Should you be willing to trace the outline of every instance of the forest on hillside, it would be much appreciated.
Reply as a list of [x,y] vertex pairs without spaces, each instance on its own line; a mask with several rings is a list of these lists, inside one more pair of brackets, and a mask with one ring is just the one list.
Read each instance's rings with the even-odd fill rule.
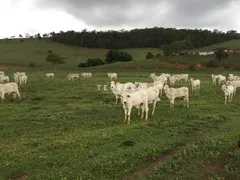
[[70,31],[55,33],[55,32],[50,33],[53,41],[65,44],[78,46],[92,48],[120,49],[131,48],[161,48],[163,49],[170,46],[177,51],[183,49],[187,49],[198,48],[215,44],[230,40],[236,39],[240,39],[240,34],[234,30],[230,30],[226,32],[219,31],[215,29],[214,31],[199,29],[183,29],[169,28],[156,27],[152,28],[138,29],[128,30],[130,31],[125,30],[115,31],[111,30],[107,31],[88,31],[85,29],[80,32]]

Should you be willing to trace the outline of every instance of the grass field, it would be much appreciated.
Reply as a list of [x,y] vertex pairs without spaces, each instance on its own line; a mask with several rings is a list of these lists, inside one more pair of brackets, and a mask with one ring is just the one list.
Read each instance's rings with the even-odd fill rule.
[[[161,179],[165,180],[172,179],[201,179],[240,179],[240,149],[236,146],[240,133],[240,123],[239,118],[240,106],[240,96],[238,91],[231,104],[224,104],[224,95],[220,87],[212,86],[210,74],[219,73],[227,76],[229,72],[240,75],[239,71],[233,71],[206,69],[198,71],[185,71],[174,68],[176,63],[183,62],[190,64],[195,63],[207,62],[214,59],[214,56],[204,57],[195,57],[189,56],[169,58],[158,61],[140,60],[149,51],[157,53],[158,49],[127,49],[134,57],[134,61],[125,63],[117,63],[85,69],[80,69],[76,67],[79,62],[84,61],[89,57],[103,57],[107,50],[72,47],[47,41],[27,40],[21,44],[18,39],[9,41],[0,40],[0,62],[3,66],[8,63],[13,63],[20,65],[36,64],[39,68],[33,69],[24,69],[28,76],[28,82],[26,86],[19,86],[22,99],[13,101],[10,97],[0,105],[0,179],[23,180],[27,179],[34,180],[52,179],[56,180],[89,179]],[[183,100],[176,100],[174,111],[169,110],[169,102],[164,94],[158,103],[154,117],[150,115],[148,121],[142,121],[137,115],[137,110],[133,108],[130,125],[123,124],[124,113],[121,104],[115,105],[115,97],[110,91],[97,90],[97,85],[110,85],[106,73],[111,71],[117,72],[120,82],[151,81],[148,77],[150,72],[182,73],[189,73],[190,77],[201,79],[201,88],[200,93],[190,93],[190,108],[183,108]],[[46,79],[45,72],[50,72],[52,67],[45,64],[45,53],[49,48],[66,58],[67,63],[58,67],[55,79]],[[94,73],[91,79],[82,79],[74,81],[67,81],[66,74],[70,72],[81,72],[86,71]],[[13,73],[17,69],[7,68],[5,72],[13,82]],[[238,66],[238,56],[233,56],[228,60]],[[149,105],[150,113],[153,105]],[[175,87],[181,87],[178,83]]]
[[[20,87],[22,100],[11,101],[11,97],[1,104],[0,112],[1,116],[0,127],[0,158],[1,166],[0,171],[1,179],[120,179],[204,179],[240,179],[240,151],[236,145],[240,130],[239,114],[240,110],[240,97],[238,91],[232,104],[223,105],[224,99],[222,90],[218,87],[213,87],[211,83],[210,72],[193,71],[189,73],[190,77],[200,78],[202,82],[200,93],[190,93],[190,109],[184,108],[182,101],[177,100],[174,111],[169,110],[169,102],[164,95],[157,106],[155,116],[150,116],[147,122],[139,120],[136,109],[132,111],[131,125],[123,124],[123,110],[120,104],[114,105],[115,97],[111,93],[97,90],[97,85],[104,85],[110,83],[105,72],[93,72],[93,78],[73,81],[68,81],[65,75],[65,71],[58,71],[54,80],[46,79],[42,71],[32,71],[27,71],[29,81],[27,85]],[[133,73],[130,69],[119,73],[119,82],[149,81],[147,71]],[[219,71],[217,72],[227,75],[228,71]],[[181,73],[176,71],[162,71],[160,72]],[[152,107],[150,104],[150,113]]]

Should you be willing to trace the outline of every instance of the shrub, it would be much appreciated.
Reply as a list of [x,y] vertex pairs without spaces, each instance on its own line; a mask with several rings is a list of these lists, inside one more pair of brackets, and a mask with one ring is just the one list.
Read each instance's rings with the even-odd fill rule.
[[132,61],[132,56],[128,53],[123,51],[119,51],[119,61],[124,61],[122,62],[127,61]]
[[162,56],[163,55],[159,53],[157,54],[156,54],[155,58],[158,59],[160,59]]
[[33,63],[31,63],[30,62],[29,67],[31,67],[32,68],[37,66]]
[[128,53],[123,51],[117,50],[112,50],[114,49],[110,50],[109,50],[106,55],[105,62],[108,63],[113,63],[119,61],[131,61],[133,60],[132,56]]
[[87,67],[87,63],[81,63],[77,66],[80,68],[80,67],[83,68]]
[[146,59],[153,59],[154,57],[154,55],[150,52],[148,52],[146,56]]
[[103,60],[99,58],[91,58],[87,60],[86,65],[88,67],[96,66],[105,64]]
[[210,61],[205,65],[208,67],[214,68],[218,66],[216,65],[218,64],[214,63],[214,61]]

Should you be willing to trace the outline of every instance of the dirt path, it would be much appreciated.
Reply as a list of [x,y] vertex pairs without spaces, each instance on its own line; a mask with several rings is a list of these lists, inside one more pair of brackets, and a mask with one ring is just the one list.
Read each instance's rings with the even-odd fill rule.
[[174,154],[174,151],[170,151],[172,150],[168,151],[165,155],[161,156],[158,160],[154,161],[153,161],[147,166],[143,168],[139,169],[135,171],[130,175],[129,179],[138,179],[142,176],[143,176],[149,172],[151,170],[158,166],[162,166],[165,162],[172,158]]

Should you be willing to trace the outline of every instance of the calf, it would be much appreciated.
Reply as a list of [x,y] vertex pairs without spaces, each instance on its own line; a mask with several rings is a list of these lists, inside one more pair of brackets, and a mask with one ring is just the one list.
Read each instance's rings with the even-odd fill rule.
[[147,92],[143,90],[141,90],[134,92],[130,93],[128,92],[124,92],[120,95],[119,96],[121,97],[121,101],[123,106],[125,116],[124,117],[124,124],[127,120],[127,124],[130,124],[130,119],[132,107],[136,106],[140,108],[141,108],[142,112],[141,117],[142,120],[144,117],[144,111],[145,113],[145,120],[148,120],[148,94]]

